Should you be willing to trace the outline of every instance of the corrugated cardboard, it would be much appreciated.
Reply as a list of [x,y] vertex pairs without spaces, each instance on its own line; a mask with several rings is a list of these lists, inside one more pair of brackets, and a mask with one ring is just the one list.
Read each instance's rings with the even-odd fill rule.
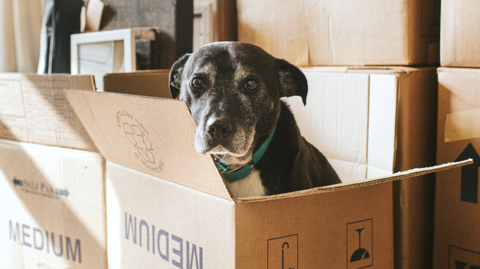
[[[349,148],[342,151],[319,147],[330,159],[335,168],[341,167],[341,162],[336,163],[335,156],[344,158],[345,170],[354,172],[339,174],[349,176],[342,184],[273,196],[247,198],[234,201],[210,157],[197,154],[193,147],[195,125],[184,102],[168,99],[109,93],[94,93],[83,91],[66,91],[67,97],[104,156],[110,161],[121,165],[109,164],[107,171],[107,194],[109,219],[113,218],[109,242],[117,247],[109,249],[109,257],[119,264],[144,263],[146,267],[155,264],[172,267],[182,262],[191,264],[197,258],[207,265],[207,251],[203,248],[200,260],[200,246],[212,246],[211,240],[226,249],[209,247],[208,267],[228,268],[255,268],[280,265],[282,246],[298,246],[297,251],[290,254],[298,264],[289,267],[314,268],[319,265],[323,268],[359,268],[355,265],[393,268],[394,190],[391,183],[377,184],[413,177],[409,173],[391,177],[397,164],[382,162],[383,156],[395,161],[397,141],[404,138],[395,132],[401,125],[397,119],[411,119],[406,116],[399,116],[398,98],[404,98],[413,91],[403,89],[409,79],[415,80],[415,69],[406,69],[412,71],[384,70],[373,71],[383,74],[306,74],[310,84],[314,75],[323,76],[323,86],[332,90],[323,93],[340,96],[369,95],[371,87],[381,89],[394,98],[377,108],[383,113],[383,125],[371,130],[359,123],[353,130],[366,140],[368,131],[379,133],[379,141],[360,141],[353,143],[345,122],[354,115],[370,121],[368,99],[349,98],[343,105],[350,105],[351,113],[329,122],[337,125],[334,129],[345,134],[346,144]],[[359,246],[360,228],[371,231],[361,245],[372,249],[366,259],[357,262],[349,260]],[[359,162],[356,166],[348,157],[350,152],[356,152]],[[219,229],[218,237],[213,233],[206,235],[201,231],[207,227],[212,230]],[[372,170],[370,176],[382,174],[386,177],[367,180],[368,170]],[[306,115],[297,115],[303,134],[308,133],[300,121]],[[204,204],[216,213],[202,214]],[[369,149],[385,155],[378,157],[367,154]],[[140,243],[140,233],[152,239],[149,243],[146,238]],[[310,94],[307,103],[312,104],[316,94]],[[137,254],[129,257],[120,254],[128,251]],[[218,222],[211,214],[224,217]],[[235,254],[235,267],[229,259]],[[338,98],[328,103],[334,103],[346,98]],[[231,214],[235,215],[235,223],[231,222]],[[315,87],[315,92],[322,92],[321,88]],[[375,120],[381,123],[382,114]],[[418,175],[428,172],[420,169]],[[146,203],[155,207],[142,207]],[[195,223],[207,223],[201,225],[191,226]],[[166,246],[166,236],[171,245]],[[231,241],[234,232],[236,241]],[[320,124],[312,123],[312,128]],[[166,249],[170,249],[168,259]],[[156,176],[151,177],[140,172]]]
[[297,65],[305,66],[310,65],[429,65],[439,63],[439,30],[440,0],[408,0],[379,2],[374,0],[362,1],[329,1],[325,0],[291,1],[273,1],[237,0],[238,12],[238,36],[240,41],[256,44],[276,57],[285,59]]
[[[247,200],[237,203],[170,182],[111,162],[107,162],[107,191],[108,247],[109,267],[114,268],[237,268],[393,268],[392,183],[378,184],[374,180],[371,186],[359,187],[362,183],[326,187],[299,193]],[[399,177],[412,177],[408,174]]]
[[121,93],[131,93],[133,88],[135,90],[135,94],[156,97],[164,97],[171,98],[171,94],[168,88],[163,86],[169,84],[169,70],[149,70],[147,71],[139,71],[131,73],[114,73],[106,74],[103,79],[104,87],[104,91],[107,91]]
[[[461,268],[478,268],[480,264],[480,230],[478,226],[480,215],[478,173],[480,142],[480,136],[477,131],[480,118],[478,114],[480,107],[480,69],[440,68],[438,72],[439,85],[438,89],[439,93],[438,108],[437,163],[470,158],[474,158],[474,164],[461,168],[436,174],[436,182],[435,225],[434,264],[434,269]],[[468,122],[464,121],[464,117],[470,120]]]
[[104,171],[104,160],[98,153],[4,140],[0,140],[0,243],[0,268],[74,268],[78,269],[107,268],[105,193]]
[[78,89],[94,91],[92,76],[72,76],[64,74],[46,75],[11,73],[0,73],[0,138],[56,146],[97,151],[93,143],[63,94],[63,89]]
[[442,66],[457,67],[480,67],[480,53],[477,47],[480,47],[480,29],[478,26],[480,22],[478,15],[480,12],[480,2],[473,0],[442,0],[441,23],[441,44],[440,48],[441,56],[440,58]]

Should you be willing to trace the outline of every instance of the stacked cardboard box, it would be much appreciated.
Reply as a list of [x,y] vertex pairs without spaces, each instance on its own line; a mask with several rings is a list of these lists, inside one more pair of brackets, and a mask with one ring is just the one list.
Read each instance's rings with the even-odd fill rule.
[[240,41],[256,44],[278,58],[282,58],[298,65],[422,65],[439,63],[439,19],[440,3],[436,0],[406,0],[381,2],[373,0],[361,1],[340,0],[336,1],[321,0],[291,1],[286,0],[276,1],[237,0],[238,16],[238,36]]
[[434,269],[461,268],[480,268],[480,230],[478,226],[480,211],[478,196],[480,192],[478,181],[478,167],[480,160],[477,153],[480,148],[480,134],[478,124],[480,117],[480,54],[478,49],[480,45],[480,31],[478,16],[480,9],[480,3],[476,1],[443,0],[442,4],[441,37],[441,62],[442,66],[438,71],[438,123],[437,146],[437,163],[468,158],[474,158],[474,164],[437,175],[436,188],[435,221]]
[[[263,48],[276,57],[285,59],[299,66],[370,66],[361,68],[343,67],[324,69],[318,69],[312,72],[360,72],[373,75],[383,72],[387,69],[396,70],[400,85],[408,83],[408,87],[400,87],[397,93],[398,109],[396,117],[395,127],[398,137],[394,144],[393,159],[388,160],[394,167],[388,171],[394,172],[435,163],[436,98],[437,84],[435,68],[422,67],[414,68],[418,66],[435,65],[439,63],[440,1],[434,0],[408,0],[380,2],[376,1],[268,1],[238,0],[238,29],[239,41],[253,43]],[[430,175],[420,180],[409,180],[393,183],[393,195],[395,247],[395,268],[416,268],[421,269],[431,267],[433,238],[434,176]],[[328,140],[314,145],[327,155],[330,160],[335,163],[336,155],[331,152]],[[311,136],[307,128],[301,128],[302,133],[313,138],[323,131],[319,129]],[[310,85],[309,94],[318,90],[319,85]],[[322,128],[339,128],[334,121]],[[362,177],[369,178],[371,167]],[[373,122],[369,121],[364,124],[370,127]],[[419,106],[424,106],[422,111],[417,110]],[[368,155],[375,154],[375,151],[369,151]],[[368,136],[369,143],[374,139]],[[314,116],[308,120],[316,120]]]
[[92,76],[47,75],[41,76],[31,74],[1,73],[0,78],[0,200],[1,207],[0,214],[0,268],[107,268],[104,169],[104,160],[100,155],[63,94],[63,89],[74,88],[94,91]]

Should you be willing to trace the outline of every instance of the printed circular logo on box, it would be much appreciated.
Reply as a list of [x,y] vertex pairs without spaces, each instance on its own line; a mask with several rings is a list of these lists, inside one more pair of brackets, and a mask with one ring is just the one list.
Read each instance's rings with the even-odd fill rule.
[[130,144],[133,153],[136,158],[145,166],[150,170],[158,172],[162,172],[163,170],[164,163],[156,158],[155,153],[155,149],[149,137],[149,133],[146,127],[136,118],[130,113],[125,111],[119,111],[117,114],[117,126],[120,128],[124,135],[126,140],[125,142]]

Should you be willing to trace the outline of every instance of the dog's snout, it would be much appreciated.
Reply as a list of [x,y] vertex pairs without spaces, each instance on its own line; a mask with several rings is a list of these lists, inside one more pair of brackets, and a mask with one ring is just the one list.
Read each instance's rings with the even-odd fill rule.
[[212,119],[208,121],[207,130],[208,133],[212,138],[223,139],[229,138],[232,134],[232,126],[233,128],[231,121],[227,119],[218,119],[214,120]]

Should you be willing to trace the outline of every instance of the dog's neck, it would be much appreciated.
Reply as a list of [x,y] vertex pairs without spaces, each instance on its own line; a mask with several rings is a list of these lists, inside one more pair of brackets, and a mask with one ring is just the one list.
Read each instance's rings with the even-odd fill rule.
[[[274,128],[259,147],[257,142],[256,147],[255,153],[252,155],[250,150],[243,158],[231,158],[235,156],[222,156],[216,158],[217,165],[220,170],[226,177],[227,181],[232,182],[248,177],[253,171],[254,167],[260,160],[265,153],[274,135],[276,127]],[[221,159],[223,159],[228,162],[232,162],[231,166],[223,163]],[[252,156],[251,158],[248,156]]]
[[216,158],[222,163],[230,167],[230,170],[237,170],[237,169],[242,167],[248,163],[252,161],[253,151],[245,155],[240,157],[235,156],[228,153],[220,155],[215,155]]
[[265,135],[252,144],[254,145],[254,146],[248,150],[247,154],[246,154],[242,156],[237,156],[227,153],[219,155],[214,155],[214,157],[222,163],[226,165],[233,171],[238,169],[251,162],[253,158],[254,153],[258,150],[263,143],[268,139],[269,135]]

